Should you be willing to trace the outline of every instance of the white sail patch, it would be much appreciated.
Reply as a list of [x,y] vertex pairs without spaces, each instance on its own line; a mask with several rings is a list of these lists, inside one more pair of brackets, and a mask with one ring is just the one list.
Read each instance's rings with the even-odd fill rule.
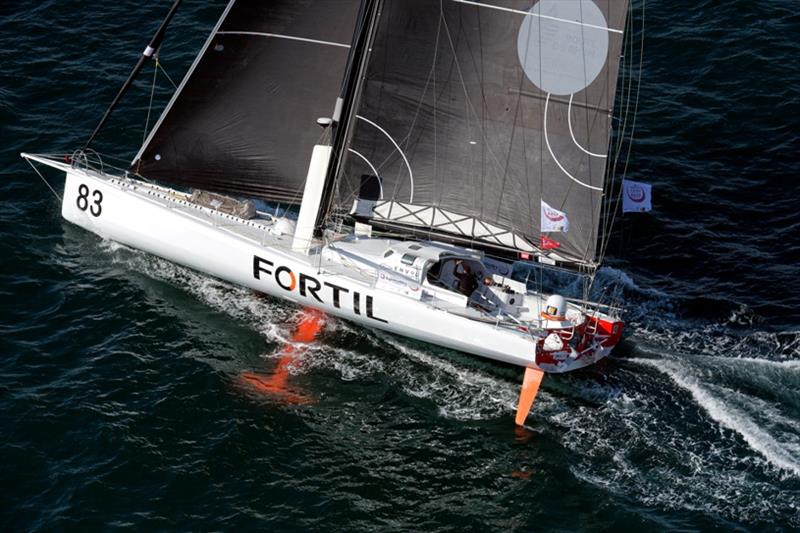
[[542,91],[559,95],[571,95],[588,87],[600,73],[606,63],[609,46],[608,27],[602,11],[592,0],[540,0],[529,10],[530,16],[524,17],[518,33],[517,46],[520,63],[527,78]]
[[568,232],[570,224],[566,213],[552,207],[543,200],[541,200],[541,215],[540,230],[542,233],[549,232]]
[[644,212],[652,210],[651,185],[645,183],[633,181],[625,179],[622,184],[623,190],[623,212]]

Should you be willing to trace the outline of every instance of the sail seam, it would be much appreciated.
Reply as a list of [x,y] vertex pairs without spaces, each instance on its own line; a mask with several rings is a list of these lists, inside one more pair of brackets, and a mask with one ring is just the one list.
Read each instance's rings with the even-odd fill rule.
[[450,0],[454,2],[477,6],[528,16],[533,16],[538,18],[556,21],[606,31],[619,34],[623,34],[623,31],[611,28],[561,18],[504,7],[487,4],[470,0]]
[[256,36],[271,37],[297,41],[340,47],[349,49],[350,45],[346,44],[320,40],[302,37],[271,33],[246,31],[220,31],[215,34],[218,35],[241,35]]

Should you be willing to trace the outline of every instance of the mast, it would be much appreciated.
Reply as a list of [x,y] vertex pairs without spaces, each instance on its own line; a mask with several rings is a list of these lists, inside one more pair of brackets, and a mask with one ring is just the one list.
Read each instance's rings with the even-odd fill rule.
[[343,82],[342,91],[337,101],[333,118],[332,160],[330,161],[315,224],[315,236],[319,237],[333,201],[333,193],[345,156],[352,123],[357,106],[356,101],[362,85],[361,80],[368,64],[369,46],[373,36],[380,10],[381,0],[362,0],[358,20],[348,63]]
[[100,132],[121,98],[127,91],[140,71],[146,60],[152,57],[157,53],[169,24],[180,4],[182,0],[175,0],[168,13],[151,39],[148,45],[140,56],[128,77],[107,109],[96,127],[83,147],[84,151],[89,148],[95,137]]

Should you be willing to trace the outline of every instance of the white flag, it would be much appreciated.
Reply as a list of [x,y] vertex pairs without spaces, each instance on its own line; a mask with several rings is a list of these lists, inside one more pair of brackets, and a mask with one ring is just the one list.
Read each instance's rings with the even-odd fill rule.
[[543,200],[541,200],[541,219],[540,230],[542,233],[547,232],[568,232],[569,228],[569,221],[565,212],[560,211],[551,207]]
[[651,185],[644,183],[623,179],[623,213],[628,212],[640,212],[651,211],[652,207],[651,202]]

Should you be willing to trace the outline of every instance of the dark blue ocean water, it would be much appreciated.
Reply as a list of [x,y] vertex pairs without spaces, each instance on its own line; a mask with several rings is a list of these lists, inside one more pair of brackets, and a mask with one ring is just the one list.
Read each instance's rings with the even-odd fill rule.
[[[800,19],[797,0],[648,2],[643,81],[629,177],[653,183],[655,210],[649,215],[627,216],[618,227],[600,282],[623,284],[630,333],[611,359],[591,370],[547,378],[526,430],[515,430],[512,418],[521,374],[518,370],[331,320],[320,337],[292,365],[292,381],[315,401],[295,406],[251,394],[237,382],[241,371],[270,371],[298,319],[298,309],[99,239],[60,220],[58,202],[17,154],[22,151],[70,152],[85,140],[167,8],[166,2],[5,2],[0,9],[0,199],[0,528],[7,531],[112,528],[398,530],[606,530],[649,529],[790,530],[800,528],[800,94]],[[220,12],[220,2],[187,1],[167,39],[161,59],[172,78],[180,78]],[[104,153],[129,160],[141,142],[149,93],[149,68],[96,145]],[[155,101],[162,104],[172,91],[163,78]]]

